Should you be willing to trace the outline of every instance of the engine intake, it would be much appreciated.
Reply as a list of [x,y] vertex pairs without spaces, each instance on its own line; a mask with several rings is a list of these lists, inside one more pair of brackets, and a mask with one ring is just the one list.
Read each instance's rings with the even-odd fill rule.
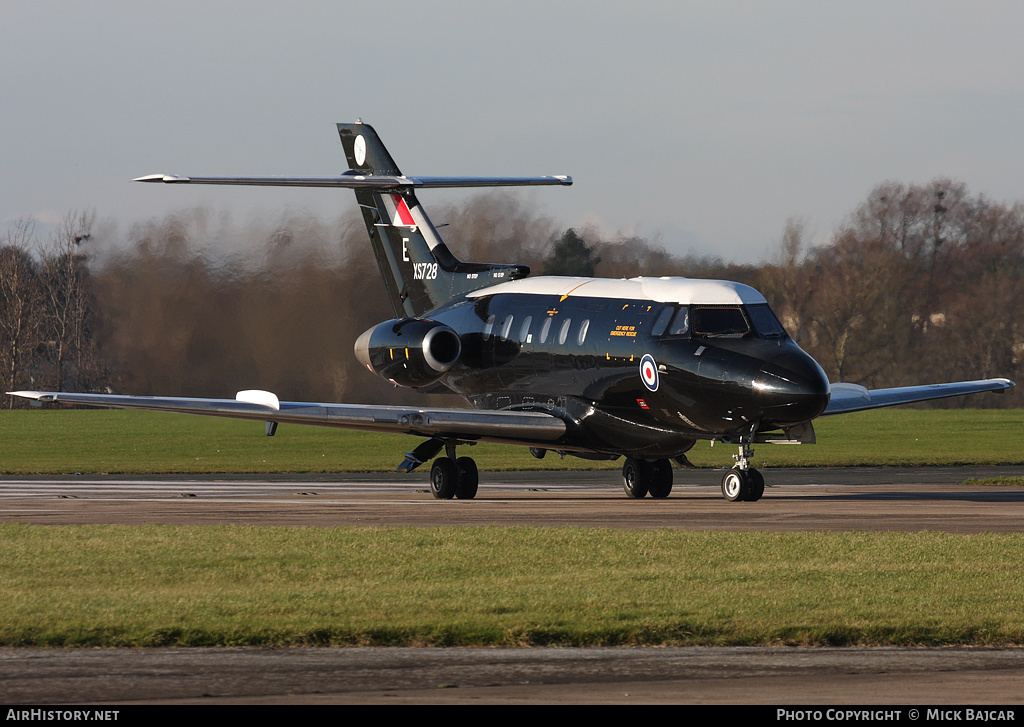
[[429,319],[408,318],[388,320],[362,333],[355,342],[354,349],[357,360],[372,371],[397,385],[415,388],[429,385],[438,381],[456,364],[462,351],[459,335],[447,325]]

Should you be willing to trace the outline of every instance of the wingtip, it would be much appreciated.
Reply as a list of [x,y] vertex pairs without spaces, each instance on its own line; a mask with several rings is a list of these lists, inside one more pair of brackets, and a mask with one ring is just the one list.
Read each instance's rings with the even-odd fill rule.
[[133,179],[134,182],[147,182],[151,183],[156,182],[170,183],[181,182],[188,182],[190,178],[181,176],[162,174],[152,174]]
[[22,398],[37,400],[42,401],[47,400],[48,395],[46,392],[32,391],[12,391],[4,393],[10,396],[14,396]]

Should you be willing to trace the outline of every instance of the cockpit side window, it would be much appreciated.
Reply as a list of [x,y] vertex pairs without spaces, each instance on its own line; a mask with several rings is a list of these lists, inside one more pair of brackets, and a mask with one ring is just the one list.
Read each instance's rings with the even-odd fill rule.
[[666,306],[659,313],[651,329],[651,336],[660,336],[664,335],[675,336],[687,335],[689,331],[689,310],[687,306],[682,306],[678,308],[674,306]]
[[717,307],[695,307],[692,314],[692,332],[697,335],[716,337],[742,337],[750,333],[750,327],[740,307],[725,306]]
[[683,305],[678,311],[669,327],[668,332],[669,335],[678,336],[684,335],[689,333],[689,308]]
[[673,313],[673,306],[665,306],[659,313],[652,327],[651,332],[651,336],[661,336],[666,330]]
[[764,338],[780,338],[786,335],[785,329],[774,314],[769,305],[766,304],[748,305],[747,310],[755,329],[760,336]]

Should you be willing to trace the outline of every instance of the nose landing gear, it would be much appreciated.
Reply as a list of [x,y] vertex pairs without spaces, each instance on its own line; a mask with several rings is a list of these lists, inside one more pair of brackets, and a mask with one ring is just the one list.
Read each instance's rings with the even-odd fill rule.
[[739,455],[732,455],[736,461],[735,466],[724,474],[721,483],[721,490],[724,498],[730,501],[746,501],[751,502],[759,500],[763,496],[765,484],[763,476],[758,470],[750,467],[749,459],[753,454],[753,450],[750,446],[750,442],[741,442],[739,446]]

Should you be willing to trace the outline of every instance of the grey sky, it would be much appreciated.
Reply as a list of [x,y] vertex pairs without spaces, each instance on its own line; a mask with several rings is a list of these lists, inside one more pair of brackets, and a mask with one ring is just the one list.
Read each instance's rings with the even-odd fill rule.
[[[361,118],[374,126],[407,174],[571,174],[576,185],[527,192],[540,209],[569,227],[593,222],[609,234],[637,232],[678,253],[711,253],[743,263],[768,257],[790,216],[804,217],[812,234],[822,239],[883,180],[920,183],[946,175],[997,201],[1023,200],[1021,161],[1024,157],[1024,4],[1013,2],[533,2],[260,2],[233,0],[187,2],[0,0],[0,223],[31,215],[46,223],[73,209],[93,209],[125,230],[131,223],[199,203],[243,217],[301,205],[329,219],[354,205],[350,191],[167,187],[129,183],[140,174],[331,174],[343,171],[344,161],[333,123]],[[430,189],[419,196],[425,206],[453,198],[451,192]]]

